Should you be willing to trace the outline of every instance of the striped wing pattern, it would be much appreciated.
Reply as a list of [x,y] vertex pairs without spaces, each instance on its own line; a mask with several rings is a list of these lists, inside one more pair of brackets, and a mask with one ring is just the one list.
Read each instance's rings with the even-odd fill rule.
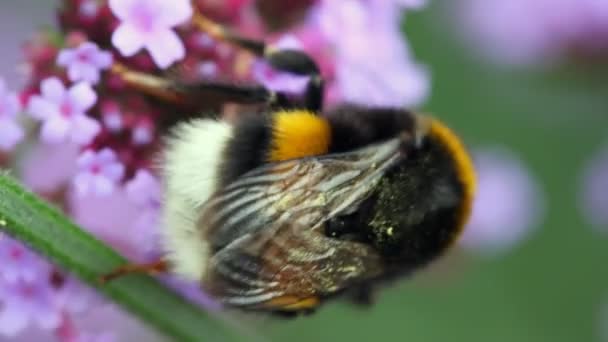
[[329,238],[323,234],[323,225],[330,218],[351,213],[370,193],[386,171],[400,159],[399,142],[395,139],[376,146],[349,153],[302,159],[267,165],[245,175],[219,192],[204,205],[199,225],[215,251],[210,261],[209,271],[202,284],[205,289],[224,302],[231,305],[278,310],[288,308],[300,308],[297,303],[308,298],[318,298],[333,294],[356,282],[378,275],[382,268],[378,254],[366,244]]

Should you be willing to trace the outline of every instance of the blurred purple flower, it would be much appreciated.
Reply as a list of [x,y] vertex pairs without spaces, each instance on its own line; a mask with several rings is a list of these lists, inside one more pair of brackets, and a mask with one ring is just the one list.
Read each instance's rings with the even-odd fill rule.
[[121,24],[114,32],[112,36],[112,44],[125,56],[132,56],[143,48],[147,49],[155,62],[160,68],[166,68],[176,61],[183,59],[185,55],[185,48],[179,37],[171,28],[186,22],[192,15],[192,8],[189,0],[176,0],[172,1],[160,0],[110,0],[109,4],[113,14],[121,20]]
[[132,227],[137,235],[141,237],[139,240],[143,253],[151,253],[156,249],[158,240],[156,235],[161,204],[161,186],[159,180],[147,170],[138,170],[134,178],[126,184],[125,189],[127,197],[136,207],[138,213],[138,217]]
[[582,55],[608,52],[608,1],[586,0],[460,0],[449,4],[458,7],[449,9],[451,14],[456,13],[457,23],[465,38],[492,60],[502,63],[515,65],[520,64],[542,63],[547,64],[573,53]]
[[44,330],[54,329],[58,327],[61,321],[61,316],[60,307],[57,305],[53,287],[48,280],[41,276],[38,281],[28,282],[22,280],[12,283],[0,283],[0,296],[1,300],[0,311],[0,334],[10,336],[14,336],[18,334],[28,326],[32,321]]
[[415,106],[421,104],[426,98],[430,90],[430,80],[425,67],[414,62],[405,41],[399,25],[400,16],[399,3],[375,1],[368,2],[352,1],[326,1],[321,4],[318,14],[319,25],[322,31],[334,45],[337,59],[336,68],[338,86],[345,101],[377,105],[402,106]]
[[29,250],[22,244],[6,236],[0,234],[0,260],[2,260],[0,267],[0,281],[11,284],[22,281],[28,282],[32,282],[36,279],[40,272],[41,266],[45,265],[41,259]]
[[464,232],[461,242],[464,247],[486,254],[495,255],[506,251],[530,235],[533,230],[538,227],[544,212],[544,198],[538,185],[522,162],[511,152],[503,148],[486,148],[475,152],[475,157],[478,179],[478,188],[473,208],[472,216]]
[[581,179],[581,189],[579,195],[579,205],[585,217],[591,225],[604,233],[608,233],[608,145],[606,145],[594,156],[588,162],[582,172]]
[[105,148],[98,152],[87,150],[80,156],[77,162],[79,171],[75,177],[74,184],[77,192],[81,197],[90,193],[97,195],[106,196],[112,193],[116,187],[118,183],[123,178],[125,170],[124,166],[119,162],[115,153],[110,148]]
[[16,120],[21,109],[21,105],[16,94],[9,91],[4,80],[0,78],[0,151],[10,151],[24,138],[24,132],[22,128]]
[[21,179],[31,190],[41,193],[50,193],[59,190],[63,186],[69,183],[75,172],[76,166],[76,161],[78,157],[80,148],[73,144],[52,145],[42,144],[38,144],[26,151],[23,157]]
[[106,51],[100,50],[96,44],[91,42],[85,42],[73,49],[65,49],[60,52],[57,59],[57,64],[67,68],[69,79],[74,82],[83,81],[95,84],[99,82],[100,76],[100,71],[107,69],[112,65],[112,54]]
[[81,332],[74,342],[113,342],[118,341],[116,336],[117,335],[111,332],[94,333],[84,332],[86,333]]
[[99,2],[96,0],[82,0],[79,5],[78,12],[80,14],[85,17],[90,18],[91,18],[95,17],[98,13],[100,6]]
[[97,99],[97,95],[89,84],[82,82],[78,83],[67,89],[57,77],[50,77],[41,82],[41,90],[42,96],[35,95],[29,100],[28,110],[33,117],[43,121],[41,137],[44,142],[51,143],[59,143],[70,141],[82,145],[88,144],[99,133],[101,128],[98,122],[85,115],[86,111],[93,107]]

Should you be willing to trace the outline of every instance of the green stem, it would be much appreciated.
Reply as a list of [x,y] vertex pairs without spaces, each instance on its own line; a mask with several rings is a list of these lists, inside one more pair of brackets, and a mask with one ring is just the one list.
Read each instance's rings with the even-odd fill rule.
[[0,230],[21,241],[58,266],[74,275],[151,326],[168,336],[180,341],[238,341],[236,333],[222,322],[167,288],[152,277],[141,275],[130,275],[103,285],[98,282],[99,276],[125,263],[126,260],[109,247],[73,223],[60,212],[25,189],[9,176],[0,173]]

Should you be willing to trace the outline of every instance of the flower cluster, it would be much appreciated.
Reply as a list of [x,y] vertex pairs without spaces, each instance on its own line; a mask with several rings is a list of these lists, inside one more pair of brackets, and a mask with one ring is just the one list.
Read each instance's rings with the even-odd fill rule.
[[[11,93],[0,81],[0,153],[5,156],[27,137],[22,121],[33,123],[26,149],[20,153],[20,176],[27,186],[59,204],[78,223],[132,259],[140,261],[158,257],[156,229],[162,193],[159,180],[152,167],[154,157],[159,150],[165,122],[174,118],[176,109],[135,89],[113,68],[118,64],[131,70],[155,75],[183,78],[188,81],[221,79],[242,82],[261,82],[270,88],[295,93],[302,92],[305,79],[271,70],[266,63],[201,31],[191,20],[197,11],[217,22],[255,37],[265,37],[276,46],[303,49],[319,63],[326,81],[329,104],[345,100],[390,105],[416,105],[423,102],[429,92],[429,80],[424,68],[414,62],[399,28],[402,9],[422,7],[424,1],[354,1],[344,6],[329,0],[266,1],[258,3],[252,0],[211,1],[207,0],[63,0],[58,14],[59,26],[56,32],[43,32],[27,43],[24,50],[30,79],[20,94]],[[16,336],[32,325],[51,332],[62,341],[100,341],[113,340],[109,334],[95,335],[80,329],[73,316],[90,307],[91,296],[83,287],[17,242],[3,235],[0,239],[0,252],[4,261],[0,269],[0,335]],[[206,109],[222,112],[224,107],[209,102]],[[200,295],[185,293],[207,305],[211,305]],[[270,13],[280,8],[280,22]]]
[[604,61],[608,53],[608,1],[589,0],[459,0],[451,3],[450,13],[457,12],[457,25],[465,30],[457,30],[464,33],[467,39],[480,48],[483,53],[490,56],[492,60],[509,64],[531,64],[550,63],[572,57]]

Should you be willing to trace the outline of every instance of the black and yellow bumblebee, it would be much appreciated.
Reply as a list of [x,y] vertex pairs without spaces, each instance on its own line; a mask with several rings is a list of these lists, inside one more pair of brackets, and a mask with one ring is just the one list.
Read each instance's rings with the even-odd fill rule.
[[456,135],[438,120],[399,108],[370,107],[345,104],[323,112],[323,81],[317,64],[302,51],[276,49],[262,42],[244,38],[197,14],[194,22],[215,37],[232,43],[263,57],[276,69],[310,77],[305,93],[299,101],[257,85],[241,86],[218,83],[185,83],[130,71],[116,65],[114,70],[132,85],[169,102],[195,105],[210,95],[238,103],[263,103],[267,109],[263,114],[243,115],[233,123],[211,118],[192,118],[176,124],[168,138],[161,165],[165,188],[162,237],[166,255],[161,262],[149,265],[128,265],[108,275],[105,280],[132,271],[166,270],[199,283],[203,290],[226,306],[273,312],[300,312],[313,310],[326,300],[344,293],[359,293],[364,300],[377,284],[406,275],[440,256],[458,237],[470,214],[475,186],[474,168],[468,153]]

